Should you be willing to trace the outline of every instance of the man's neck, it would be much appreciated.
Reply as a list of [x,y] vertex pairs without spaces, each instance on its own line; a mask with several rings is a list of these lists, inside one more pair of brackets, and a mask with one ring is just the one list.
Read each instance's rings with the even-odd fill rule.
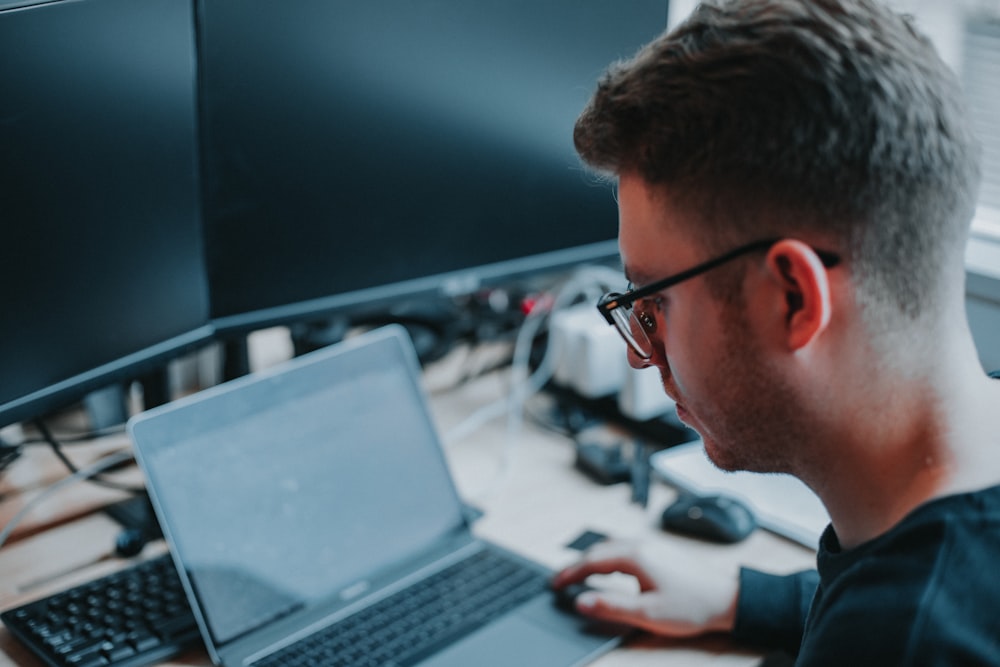
[[866,388],[843,414],[851,414],[850,424],[831,433],[822,447],[829,455],[818,459],[815,469],[803,471],[803,479],[818,493],[828,510],[842,547],[850,548],[885,533],[916,508],[931,499],[1000,484],[1000,382],[986,378],[973,354],[971,360],[967,351],[939,361],[936,372],[915,379],[869,378]]

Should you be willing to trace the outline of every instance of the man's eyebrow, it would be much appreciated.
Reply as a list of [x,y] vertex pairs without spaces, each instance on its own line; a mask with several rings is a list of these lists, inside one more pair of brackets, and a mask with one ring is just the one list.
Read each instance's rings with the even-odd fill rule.
[[633,268],[623,265],[623,270],[626,280],[634,287],[638,287],[653,282],[653,279],[643,272]]
[[630,286],[635,284],[634,275],[635,277],[634,271],[629,269],[628,267],[623,265],[622,269],[625,277]]

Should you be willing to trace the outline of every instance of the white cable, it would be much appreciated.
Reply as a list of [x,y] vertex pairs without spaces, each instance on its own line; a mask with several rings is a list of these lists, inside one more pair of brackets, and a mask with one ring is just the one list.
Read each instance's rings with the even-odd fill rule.
[[624,282],[621,273],[605,267],[582,267],[559,290],[550,308],[530,313],[518,332],[511,364],[511,389],[507,398],[486,406],[476,412],[449,432],[449,441],[453,434],[465,437],[489,421],[506,413],[507,417],[505,441],[498,470],[493,480],[476,498],[480,499],[492,494],[503,484],[512,466],[523,423],[523,408],[528,399],[543,388],[554,373],[553,351],[554,341],[550,338],[537,368],[529,375],[528,371],[532,344],[543,324],[557,312],[572,305],[581,297],[595,301],[608,290]]
[[[508,396],[479,408],[444,434],[444,441],[450,446],[468,437],[488,423],[510,412],[515,407],[545,386],[554,371],[552,359],[552,341],[550,341],[543,359],[533,375],[526,380],[522,380],[528,366],[532,342],[545,319],[568,305],[581,295],[592,291],[594,301],[605,292],[623,281],[621,273],[606,267],[593,266],[580,268],[573,277],[563,285],[553,303],[552,307],[547,310],[543,308],[529,314],[518,333],[511,365],[511,388]],[[519,383],[525,385],[521,389]]]
[[83,480],[98,474],[132,458],[131,451],[120,451],[103,458],[50,485],[24,505],[10,520],[0,532],[0,548],[2,548],[6,541],[23,518],[39,504],[64,487]]
[[478,409],[449,430],[444,436],[445,444],[450,445],[461,441],[470,436],[486,424],[502,416],[507,412],[509,405],[509,398],[503,398]]

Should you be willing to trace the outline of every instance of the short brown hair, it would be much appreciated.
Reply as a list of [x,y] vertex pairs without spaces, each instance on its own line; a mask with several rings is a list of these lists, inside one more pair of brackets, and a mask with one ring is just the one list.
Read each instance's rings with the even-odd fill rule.
[[865,298],[894,304],[900,312],[915,318],[933,298],[942,267],[961,254],[974,208],[979,177],[978,149],[969,127],[957,79],[907,17],[895,13],[874,0],[717,0],[702,3],[686,22],[647,45],[632,60],[611,65],[576,124],[574,140],[581,157],[592,166],[611,173],[636,172],[649,183],[663,186],[705,225],[705,246],[716,247],[757,237],[811,230],[838,243]]

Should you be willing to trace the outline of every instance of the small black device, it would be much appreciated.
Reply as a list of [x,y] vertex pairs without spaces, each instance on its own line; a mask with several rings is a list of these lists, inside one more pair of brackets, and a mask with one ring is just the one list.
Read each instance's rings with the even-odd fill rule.
[[557,589],[553,589],[554,596],[553,601],[556,606],[565,611],[572,612],[576,612],[576,599],[583,593],[593,588],[584,583],[579,583],[570,585]]
[[118,557],[130,558],[139,554],[148,543],[154,540],[162,539],[163,535],[147,494],[143,493],[136,496],[111,504],[103,510],[124,528],[115,539],[115,552]]
[[607,540],[608,536],[602,533],[587,529],[565,546],[568,548],[579,551],[584,551],[596,544]]
[[624,454],[620,445],[606,445],[594,443],[578,443],[576,447],[576,455],[575,464],[577,468],[602,485],[609,485],[629,481],[632,477],[632,463]]
[[683,495],[664,510],[661,516],[661,528],[667,531],[719,543],[735,543],[744,539],[753,532],[757,524],[752,511],[743,503],[731,497],[722,495],[699,496],[691,495]]

